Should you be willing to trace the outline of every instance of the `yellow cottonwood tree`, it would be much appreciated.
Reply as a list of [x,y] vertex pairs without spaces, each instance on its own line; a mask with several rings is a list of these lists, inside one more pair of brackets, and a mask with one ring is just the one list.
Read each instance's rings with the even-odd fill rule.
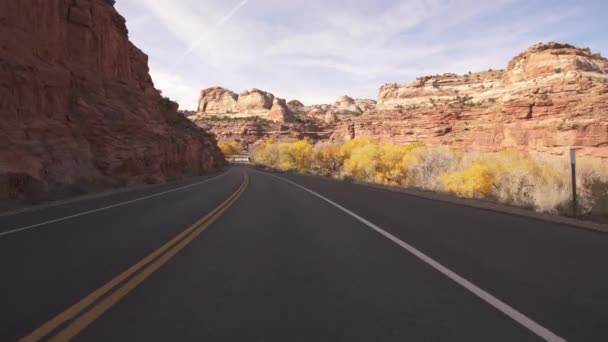
[[488,167],[480,164],[476,164],[467,169],[447,174],[442,177],[446,191],[454,193],[459,196],[470,198],[482,198],[492,194],[494,183],[494,178],[492,173]]
[[284,169],[295,169],[301,172],[309,171],[313,157],[313,147],[307,140],[301,140],[293,143],[284,143],[280,144],[281,158]]
[[228,158],[234,155],[239,153],[240,149],[240,146],[238,142],[234,141],[228,142],[222,141],[218,143],[218,146],[226,157]]
[[339,172],[343,166],[344,162],[344,157],[341,152],[342,146],[335,144],[331,144],[333,145],[320,146],[315,152],[313,156],[313,161],[315,165],[318,169],[322,171],[335,172]]

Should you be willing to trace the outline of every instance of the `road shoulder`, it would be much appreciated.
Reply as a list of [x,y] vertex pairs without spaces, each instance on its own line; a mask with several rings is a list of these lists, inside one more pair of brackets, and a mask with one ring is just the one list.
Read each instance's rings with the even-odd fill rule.
[[[438,201],[480,209],[524,217],[537,220],[565,225],[573,228],[589,230],[602,233],[608,233],[608,224],[590,221],[580,220],[574,218],[533,211],[525,208],[517,207],[486,200],[460,198],[449,194],[408,188],[401,188],[365,182],[350,182],[350,183],[382,190],[387,191],[400,193],[411,196],[429,200]],[[316,178],[328,181],[347,182],[337,179],[315,175],[287,172],[279,172],[271,170],[255,168],[256,170],[273,174],[279,174],[295,175]]]

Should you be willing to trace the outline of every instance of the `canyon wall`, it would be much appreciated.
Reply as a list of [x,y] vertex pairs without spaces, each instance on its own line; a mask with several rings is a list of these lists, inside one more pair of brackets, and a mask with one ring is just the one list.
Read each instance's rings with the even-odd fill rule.
[[559,155],[566,153],[570,146],[580,150],[579,154],[608,158],[608,60],[586,49],[580,49],[567,44],[549,43],[536,45],[514,58],[504,70],[491,70],[463,75],[448,74],[422,77],[411,83],[385,85],[380,90],[376,108],[358,117],[342,121],[336,128],[332,138],[338,140],[368,137],[397,143],[420,142],[431,145],[448,145],[456,148],[494,151],[506,148]]
[[125,20],[113,7],[114,0],[24,0],[22,1],[0,1],[0,204],[41,199],[113,186],[149,182],[160,182],[180,176],[198,174],[215,169],[224,162],[213,136],[197,127],[177,112],[177,104],[161,96],[154,86],[148,72],[148,57],[129,41]]

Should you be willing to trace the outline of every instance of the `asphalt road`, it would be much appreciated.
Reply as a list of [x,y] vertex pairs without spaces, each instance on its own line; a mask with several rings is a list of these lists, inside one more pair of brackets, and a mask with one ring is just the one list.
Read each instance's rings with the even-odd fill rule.
[[608,341],[608,235],[531,219],[420,198],[376,188],[299,175],[274,175],[247,168],[231,168],[225,173],[157,187],[133,190],[0,217],[0,341],[26,340],[137,341],[393,341]]

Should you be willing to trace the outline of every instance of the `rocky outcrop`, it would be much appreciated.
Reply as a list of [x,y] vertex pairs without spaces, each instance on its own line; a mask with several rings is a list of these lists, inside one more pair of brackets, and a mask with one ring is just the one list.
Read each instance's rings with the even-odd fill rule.
[[368,99],[355,99],[355,103],[357,107],[361,110],[362,113],[375,109],[377,104],[376,100]]
[[203,90],[200,94],[198,112],[214,114],[233,113],[237,111],[237,105],[238,95],[233,92],[221,87],[214,87]]
[[301,108],[300,111],[306,112],[309,117],[323,120],[328,114],[333,113],[336,118],[341,116],[345,117],[362,114],[375,108],[376,104],[376,100],[366,99],[354,99],[346,95],[340,97],[332,104],[323,104],[310,106]]
[[375,108],[376,101],[368,99],[356,99],[346,96],[342,96],[333,104],[326,104],[307,106],[297,100],[291,100],[287,102],[271,93],[254,88],[237,95],[233,92],[221,87],[212,87],[202,91],[199,101],[199,105],[196,118],[191,117],[194,121],[199,122],[206,117],[216,117],[237,118],[258,117],[282,123],[306,120],[311,120],[320,122],[331,123],[338,121],[340,117],[347,116],[359,115]]
[[[336,103],[306,106],[297,100],[286,101],[271,94],[254,88],[241,94],[237,98],[237,112],[231,112],[225,107],[218,110],[201,112],[201,108],[210,108],[204,103],[209,103],[210,99],[221,96],[211,96],[219,91],[223,94],[230,91],[216,86],[202,91],[201,102],[197,115],[188,117],[194,122],[201,127],[212,132],[221,140],[238,141],[247,146],[270,137],[285,139],[307,138],[313,141],[329,139],[338,121],[358,115],[375,107],[375,100],[355,100],[346,96],[340,98]],[[267,105],[272,98],[271,106]]]
[[84,0],[72,1],[52,0],[0,1],[0,156],[0,203],[5,204],[47,198],[52,194],[56,196],[133,183],[158,182],[188,174],[197,174],[216,168],[223,160],[214,138],[177,113],[177,105],[161,96],[154,86],[148,72],[148,57],[129,41],[124,18],[117,13],[111,0]]
[[271,109],[275,98],[273,94],[254,88],[241,93],[238,97],[237,106],[237,111],[241,113],[248,113],[257,114],[255,113],[266,114]]
[[304,107],[305,107],[303,103],[298,100],[294,99],[295,100],[291,100],[286,104],[293,110],[298,110]]
[[197,116],[192,118],[195,121],[211,116],[226,116],[232,118],[258,117],[278,122],[288,122],[293,119],[291,106],[290,108],[284,99],[277,98],[271,93],[254,88],[237,95],[233,92],[221,87],[213,87],[202,90],[199,102]]
[[294,120],[291,116],[291,112],[284,99],[274,98],[273,104],[270,111],[268,113],[268,119],[277,122],[290,122]]
[[327,114],[334,113],[332,106],[328,105],[313,105],[315,106],[305,107],[301,109],[305,116],[314,120],[324,120]]
[[337,122],[338,120],[337,116],[334,112],[330,111],[331,112],[328,112],[324,115],[323,120],[326,124],[332,124]]
[[571,73],[595,76],[608,74],[608,62],[598,54],[594,54],[588,49],[580,49],[568,44],[561,44],[552,42],[547,44],[540,44],[533,46],[529,49],[516,57],[508,64],[507,73],[504,81],[509,84],[515,84],[522,81],[531,80],[541,77],[545,77],[563,73],[566,74]]
[[381,88],[376,109],[358,117],[342,122],[334,133],[333,139],[350,139],[354,137],[371,137],[394,142],[421,142],[429,144],[439,144],[468,149],[497,150],[508,148],[544,153],[564,154],[570,146],[578,148],[582,154],[608,158],[608,60],[586,49],[579,49],[566,44],[549,43],[534,46],[511,61],[506,70],[488,71],[463,75],[448,74],[422,77],[413,82],[405,84],[388,84]]
[[345,95],[337,99],[337,100],[331,109],[333,112],[342,113],[349,113],[360,114],[370,110],[374,109],[376,105],[376,101],[368,99],[358,99],[356,100],[350,97]]
[[239,119],[210,120],[199,117],[195,121],[197,124],[206,129],[214,132],[218,139],[224,141],[236,141],[246,148],[262,140],[270,138],[291,140],[300,139],[308,139],[312,141],[328,140],[333,131],[333,126],[328,126],[321,123],[280,123],[262,119],[248,118],[247,120]]
[[345,95],[338,98],[334,106],[336,111],[345,111],[349,112],[362,113],[361,109],[356,106],[355,101],[354,99],[350,97]]

